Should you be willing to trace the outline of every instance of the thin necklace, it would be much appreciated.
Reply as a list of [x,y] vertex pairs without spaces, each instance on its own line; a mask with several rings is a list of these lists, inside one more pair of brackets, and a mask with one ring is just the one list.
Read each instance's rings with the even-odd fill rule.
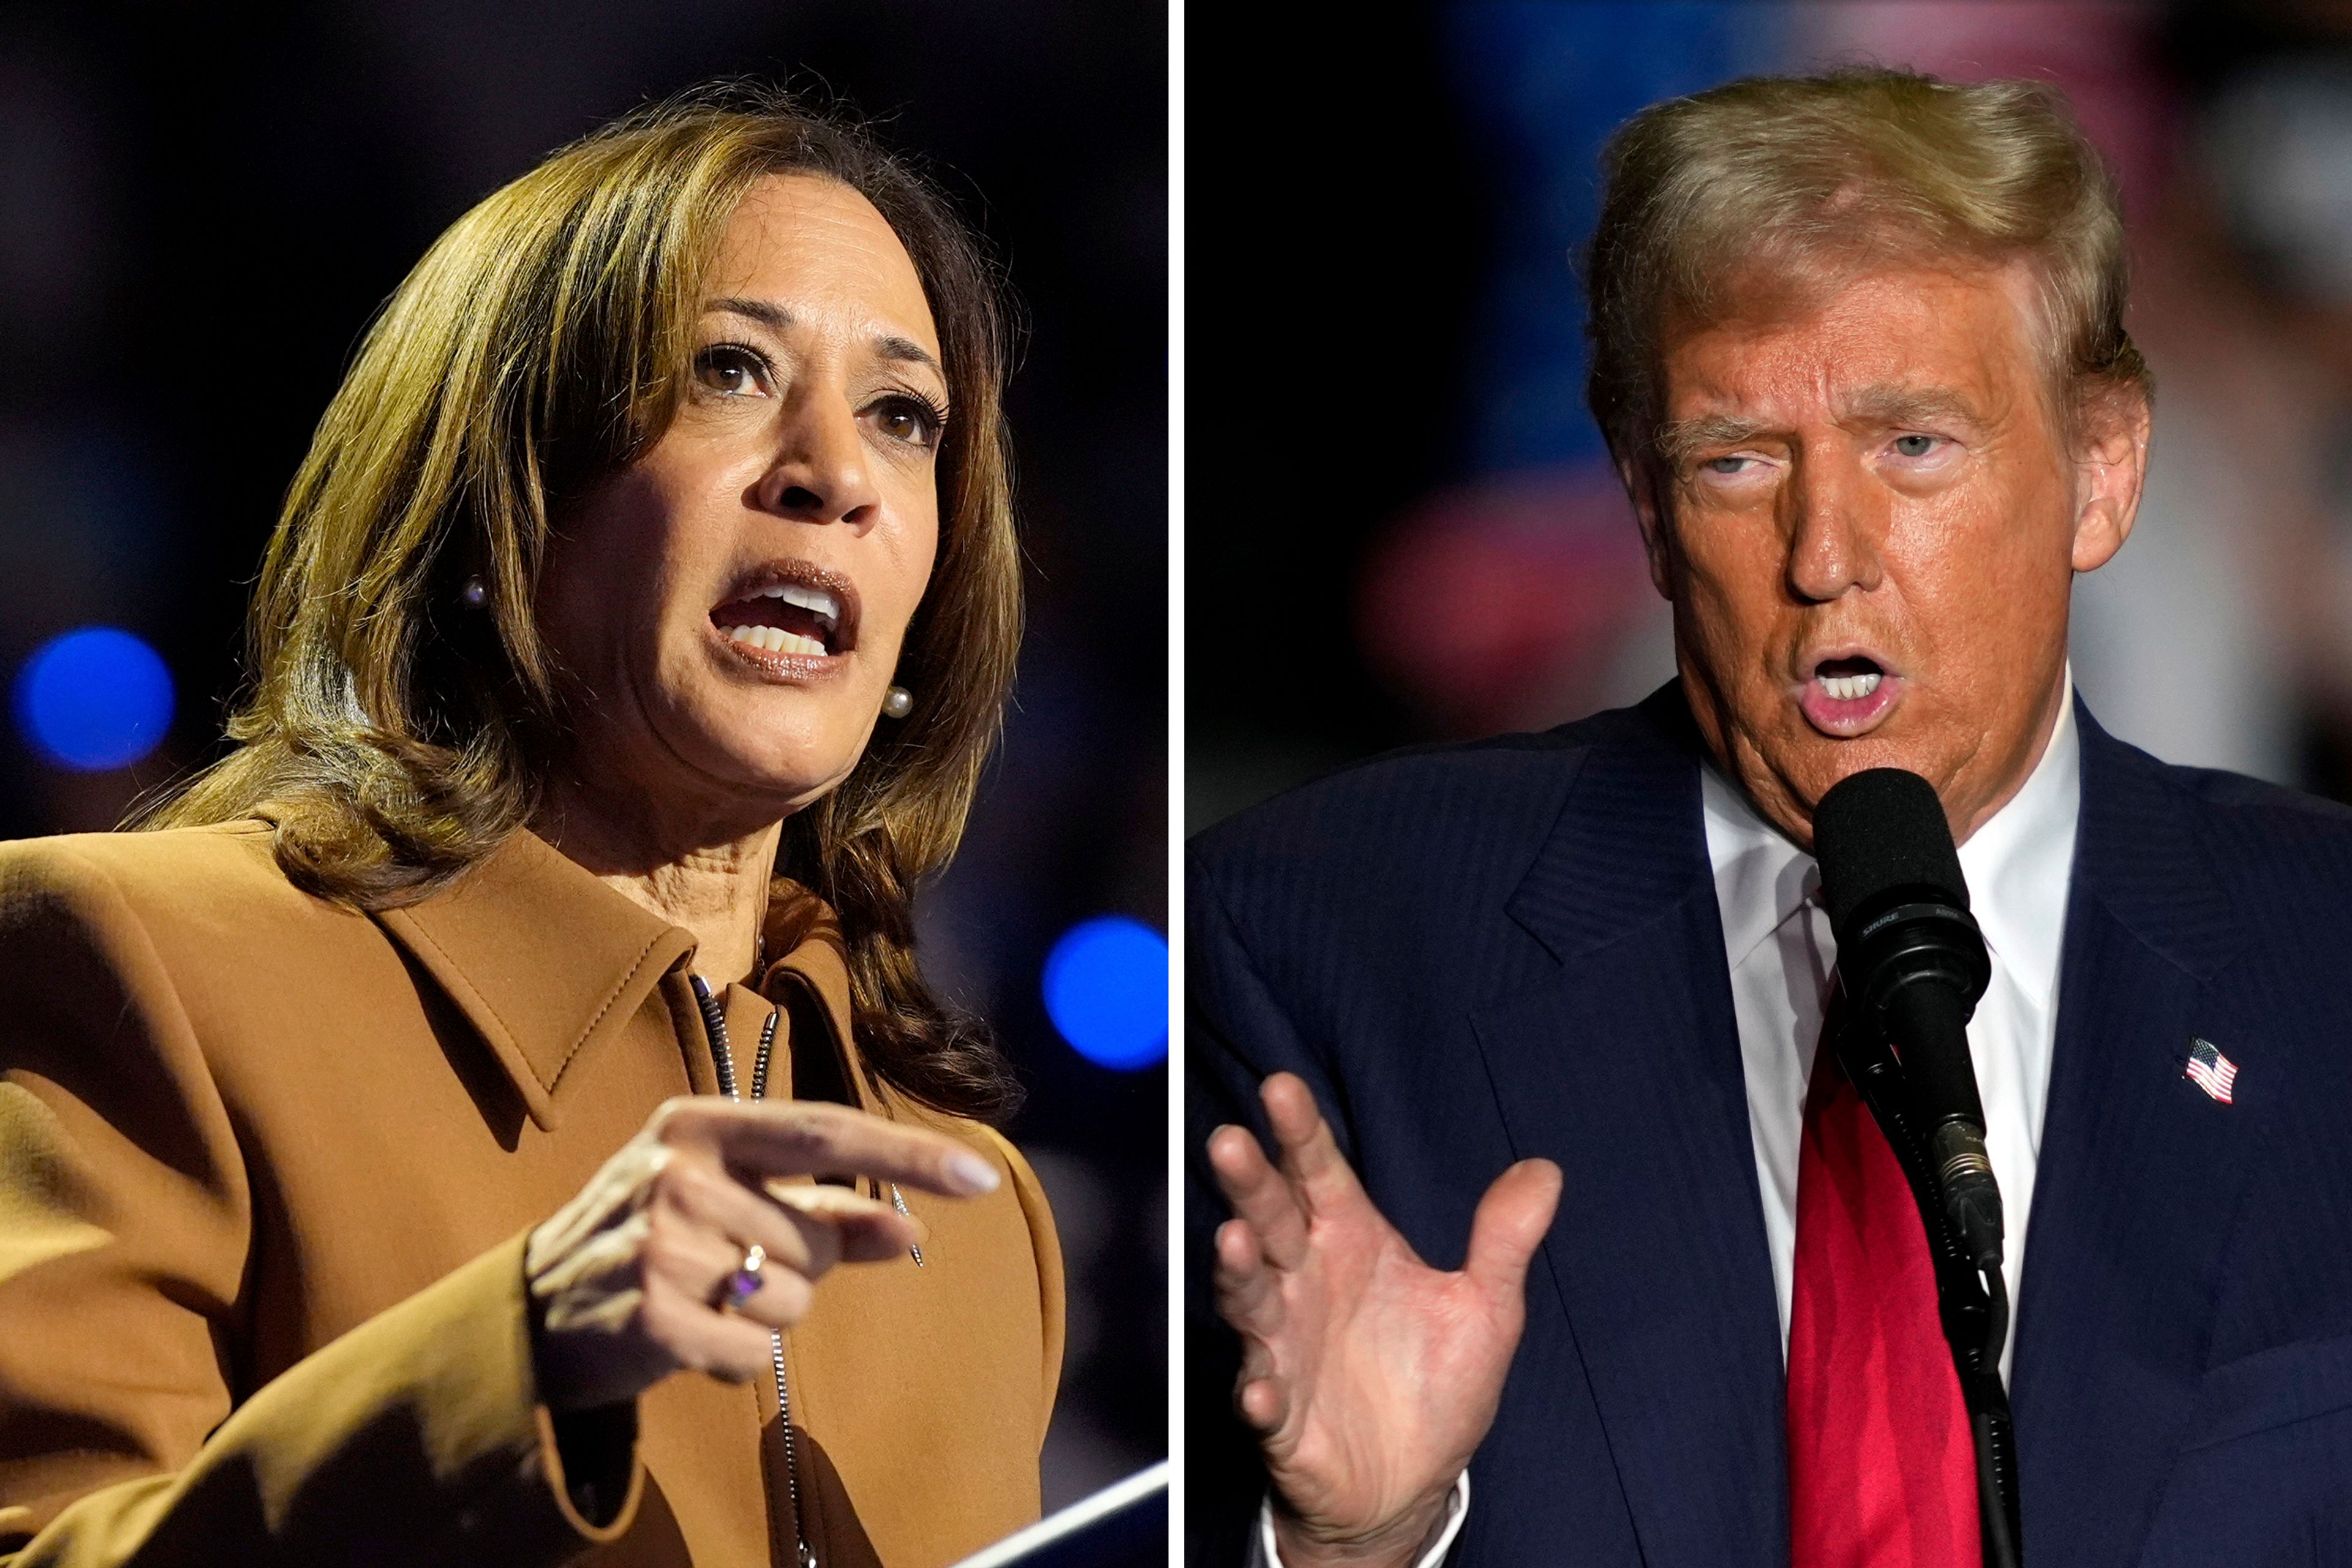
[[764,980],[767,965],[766,923],[770,911],[772,883],[772,879],[769,884],[763,885],[755,928],[755,952],[753,977],[755,989]]
[[[763,1031],[755,1078],[754,1099],[761,1098],[769,1049],[777,1023],[777,1014],[772,1013]],[[765,908],[761,912],[761,928],[755,939],[755,958],[753,969],[753,985],[755,989],[763,984],[767,972],[765,922]],[[911,1215],[898,1184],[888,1183],[891,1205],[900,1215],[911,1219]],[[909,1247],[911,1259],[919,1268],[925,1267],[925,1259],[919,1243]]]

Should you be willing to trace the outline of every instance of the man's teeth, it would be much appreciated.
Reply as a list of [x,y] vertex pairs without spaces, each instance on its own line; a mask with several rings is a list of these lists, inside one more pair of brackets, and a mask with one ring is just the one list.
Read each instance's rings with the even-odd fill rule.
[[771,651],[822,656],[827,652],[823,641],[773,626],[746,625],[733,627],[727,633],[730,640]]
[[754,598],[774,598],[809,611],[821,618],[829,631],[837,627],[840,616],[840,600],[829,590],[799,584],[787,583],[769,587],[751,596]]
[[1882,679],[1881,672],[1874,671],[1861,674],[1837,677],[1824,676],[1819,678],[1827,696],[1839,700],[1854,700],[1869,696],[1877,689]]

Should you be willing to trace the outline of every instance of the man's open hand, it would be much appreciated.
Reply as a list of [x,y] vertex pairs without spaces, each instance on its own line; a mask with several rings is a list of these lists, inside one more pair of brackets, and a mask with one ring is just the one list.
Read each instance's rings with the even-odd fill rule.
[[1529,1262],[1555,1215],[1563,1178],[1549,1161],[1523,1161],[1501,1173],[1478,1205],[1464,1268],[1451,1273],[1428,1268],[1370,1202],[1300,1079],[1278,1072],[1261,1089],[1280,1156],[1277,1168],[1244,1128],[1220,1127],[1208,1141],[1209,1163],[1236,1216],[1217,1231],[1215,1279],[1219,1311],[1242,1335],[1244,1351],[1235,1399],[1242,1416],[1258,1432],[1276,1495],[1276,1532],[1285,1567],[1412,1563],[1440,1515],[1447,1494],[1494,1418],[1504,1377],[1524,1326],[1524,1282]]

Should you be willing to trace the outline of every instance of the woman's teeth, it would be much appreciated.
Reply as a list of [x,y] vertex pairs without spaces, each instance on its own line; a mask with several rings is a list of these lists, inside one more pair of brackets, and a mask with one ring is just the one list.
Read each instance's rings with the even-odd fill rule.
[[733,627],[727,634],[730,640],[771,651],[804,655],[824,656],[827,650],[823,641],[773,626],[746,625]]
[[1879,686],[1882,677],[1880,672],[1873,671],[1855,675],[1820,677],[1822,686],[1829,697],[1839,700],[1855,700],[1871,695]]
[[808,611],[816,616],[829,631],[837,627],[841,612],[840,599],[830,590],[803,584],[788,583],[771,586],[750,596],[753,598],[772,598]]

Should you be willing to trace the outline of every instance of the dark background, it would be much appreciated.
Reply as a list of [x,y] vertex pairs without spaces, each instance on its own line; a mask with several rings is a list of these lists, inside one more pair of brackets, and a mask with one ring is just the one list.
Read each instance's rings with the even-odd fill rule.
[[45,638],[87,623],[130,628],[163,654],[180,693],[169,742],[140,765],[85,774],[44,764],[12,727],[0,749],[0,837],[111,827],[134,795],[211,757],[239,670],[243,604],[285,488],[371,314],[445,226],[551,150],[645,100],[712,76],[751,76],[837,97],[884,121],[885,141],[927,158],[1002,258],[1031,321],[1011,400],[1034,613],[1012,724],[959,861],[924,906],[925,958],[941,982],[996,1022],[1032,1097],[1012,1133],[1034,1156],[1054,1200],[1071,1268],[1071,1346],[1045,1472],[1049,1508],[1108,1482],[1165,1452],[1165,1067],[1117,1074],[1079,1058],[1045,1017],[1037,978],[1053,939],[1081,918],[1118,911],[1164,930],[1166,901],[1166,19],[1162,7],[1029,0],[989,4],[352,0],[303,6],[64,5],[0,10],[0,662],[10,675]]

